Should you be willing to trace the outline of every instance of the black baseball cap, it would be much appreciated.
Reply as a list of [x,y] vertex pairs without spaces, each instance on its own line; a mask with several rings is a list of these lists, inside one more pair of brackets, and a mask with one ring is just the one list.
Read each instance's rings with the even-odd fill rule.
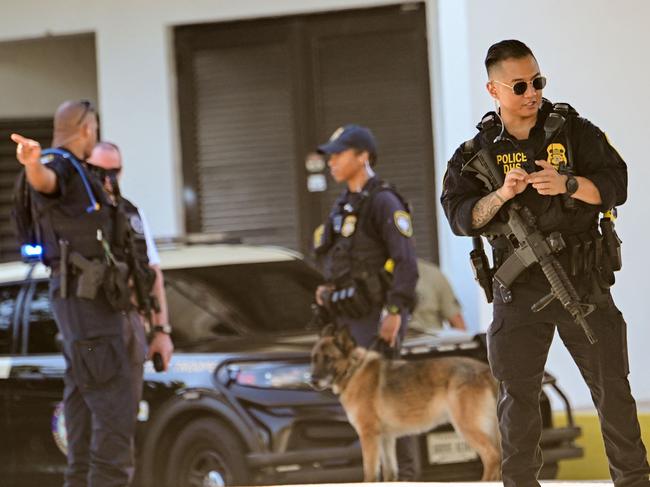
[[353,124],[349,124],[339,128],[333,133],[328,142],[318,146],[317,151],[322,154],[329,155],[339,153],[351,148],[363,151],[368,151],[370,158],[375,160],[377,153],[376,142],[371,130],[365,127]]

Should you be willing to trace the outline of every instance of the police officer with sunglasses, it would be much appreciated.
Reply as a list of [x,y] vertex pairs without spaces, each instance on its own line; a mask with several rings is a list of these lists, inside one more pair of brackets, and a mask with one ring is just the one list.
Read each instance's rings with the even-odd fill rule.
[[[627,195],[627,167],[604,133],[566,104],[553,104],[541,96],[546,81],[531,50],[519,40],[505,40],[490,46],[485,61],[488,77],[486,88],[497,109],[482,118],[475,137],[461,145],[451,158],[444,181],[441,202],[454,234],[473,237],[486,236],[492,247],[493,267],[487,275],[487,295],[493,294],[493,321],[488,330],[488,355],[492,371],[500,383],[498,410],[503,455],[502,472],[505,486],[539,486],[537,479],[544,462],[539,445],[542,423],[539,407],[539,397],[547,354],[556,329],[590,389],[599,417],[612,478],[616,486],[648,486],[649,466],[641,437],[635,402],[630,391],[625,321],[613,301],[609,289],[613,282],[613,271],[620,267],[620,250],[613,230],[610,209],[625,202]],[[546,237],[560,234],[565,245],[555,256],[572,283],[584,308],[592,311],[585,317],[597,340],[593,345],[557,299],[536,312],[530,308],[549,295],[549,282],[537,263],[523,270],[507,288],[492,278],[494,273],[522,244],[508,237],[503,225],[508,219],[508,208],[526,206],[535,217],[537,229]],[[489,188],[475,173],[464,169],[483,148],[504,179],[501,187]]]
[[17,144],[16,155],[19,162],[23,165],[36,210],[35,233],[43,250],[42,261],[51,268],[50,290],[51,306],[62,340],[66,369],[64,379],[64,409],[67,439],[67,468],[65,474],[65,487],[120,487],[129,485],[133,475],[133,442],[136,426],[136,405],[141,386],[141,367],[135,374],[125,332],[128,328],[126,317],[132,305],[129,284],[130,270],[123,236],[117,223],[126,217],[104,189],[102,180],[87,162],[97,141],[98,121],[95,108],[89,101],[65,101],[57,110],[54,117],[53,148],[42,151],[38,142],[13,133],[11,138]]

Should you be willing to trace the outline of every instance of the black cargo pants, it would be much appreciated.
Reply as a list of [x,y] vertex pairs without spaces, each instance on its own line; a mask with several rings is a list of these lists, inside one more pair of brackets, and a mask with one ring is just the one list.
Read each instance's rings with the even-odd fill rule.
[[502,464],[503,481],[506,487],[519,487],[540,486],[536,479],[543,461],[539,444],[542,428],[542,422],[539,403],[544,368],[556,326],[562,340],[580,371],[589,389],[598,412],[612,479],[617,487],[630,486],[650,486],[646,450],[641,440],[636,408],[627,377],[629,373],[625,321],[609,296],[607,304],[597,309],[586,318],[599,341],[594,345],[589,344],[581,328],[572,321],[567,313],[560,308],[556,314],[560,319],[537,321],[529,309],[530,300],[520,294],[513,304],[518,300],[525,303],[525,308],[495,307],[494,320],[488,331],[488,357],[493,374],[500,381],[498,413],[503,455]]
[[142,386],[142,368],[145,356],[144,330],[137,314],[115,311],[108,303],[100,289],[96,299],[88,300],[71,296],[62,300],[58,291],[58,279],[53,279],[50,288],[54,315],[62,337],[66,364],[64,398],[64,410],[66,426],[68,454],[68,465],[65,475],[65,487],[121,487],[129,485],[133,475],[133,443],[138,405]]

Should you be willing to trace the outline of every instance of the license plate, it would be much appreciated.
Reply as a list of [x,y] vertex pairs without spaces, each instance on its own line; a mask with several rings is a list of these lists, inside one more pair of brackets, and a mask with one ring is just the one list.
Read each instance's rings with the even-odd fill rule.
[[432,432],[427,435],[427,445],[429,464],[438,464],[459,463],[474,460],[478,458],[477,453],[458,435],[453,431],[447,432]]

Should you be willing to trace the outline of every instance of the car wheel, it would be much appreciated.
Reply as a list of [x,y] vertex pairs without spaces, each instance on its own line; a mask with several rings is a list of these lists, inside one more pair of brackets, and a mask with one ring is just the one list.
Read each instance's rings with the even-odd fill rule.
[[240,439],[227,427],[217,420],[212,418],[202,418],[191,422],[186,425],[172,444],[165,478],[167,487],[217,487],[248,484],[248,475],[245,460],[245,449]]

